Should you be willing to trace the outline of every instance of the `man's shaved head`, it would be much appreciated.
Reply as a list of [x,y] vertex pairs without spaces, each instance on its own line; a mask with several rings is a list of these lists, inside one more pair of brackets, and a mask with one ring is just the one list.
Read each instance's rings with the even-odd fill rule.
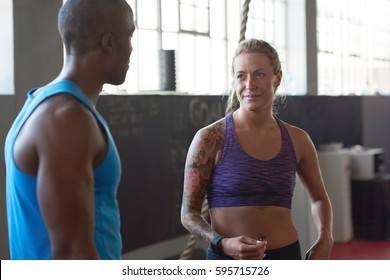
[[130,28],[134,29],[134,24],[132,20],[133,14],[132,10],[125,0],[67,0],[59,11],[58,22],[58,28],[66,49],[67,54],[78,54],[86,52],[98,46],[101,35],[107,32],[115,32],[119,22],[122,25],[125,19]]

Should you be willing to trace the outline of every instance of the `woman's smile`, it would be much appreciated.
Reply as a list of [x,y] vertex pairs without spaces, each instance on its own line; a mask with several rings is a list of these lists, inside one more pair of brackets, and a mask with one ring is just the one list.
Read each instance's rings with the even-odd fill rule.
[[257,93],[255,93],[249,92],[251,93],[247,93],[243,94],[243,98],[249,101],[253,101],[261,97],[261,94]]

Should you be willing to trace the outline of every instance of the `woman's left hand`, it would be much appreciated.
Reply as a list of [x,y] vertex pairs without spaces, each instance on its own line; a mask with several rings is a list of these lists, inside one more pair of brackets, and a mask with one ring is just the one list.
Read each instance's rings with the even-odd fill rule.
[[317,241],[307,252],[305,258],[307,260],[328,260],[330,257],[331,251],[334,243],[333,238],[327,238],[323,237],[318,240]]

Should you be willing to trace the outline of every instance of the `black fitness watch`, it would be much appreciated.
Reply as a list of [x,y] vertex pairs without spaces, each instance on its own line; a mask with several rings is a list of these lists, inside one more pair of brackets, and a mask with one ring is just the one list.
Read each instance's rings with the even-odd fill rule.
[[224,253],[221,247],[221,240],[225,237],[218,235],[216,235],[211,242],[210,245],[213,252],[219,255],[223,255]]

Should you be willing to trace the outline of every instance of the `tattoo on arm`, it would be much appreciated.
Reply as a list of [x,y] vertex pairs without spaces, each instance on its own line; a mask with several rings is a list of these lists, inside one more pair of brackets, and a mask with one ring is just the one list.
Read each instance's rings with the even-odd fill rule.
[[222,151],[223,147],[225,124],[224,120],[223,120],[198,132],[194,139],[194,140],[189,149],[186,161],[183,196],[183,203],[182,207],[185,218],[185,225],[187,229],[199,239],[207,243],[211,242],[214,236],[214,232],[206,220],[201,215],[201,210],[205,195],[207,186],[214,167],[217,153]]

